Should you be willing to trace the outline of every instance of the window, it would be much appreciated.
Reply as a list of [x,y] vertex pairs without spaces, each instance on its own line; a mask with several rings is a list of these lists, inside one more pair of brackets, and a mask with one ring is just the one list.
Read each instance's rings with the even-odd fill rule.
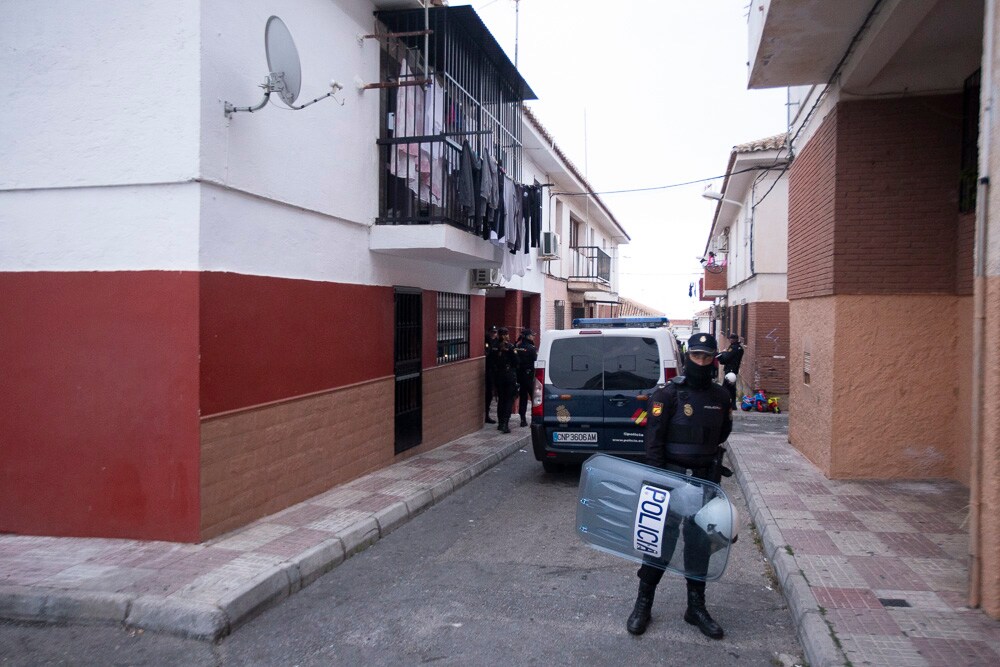
[[565,329],[565,300],[555,300],[554,305],[554,329],[559,330]]
[[580,245],[580,236],[582,223],[575,219],[571,219],[570,224],[570,229],[569,248],[578,248]]
[[470,352],[469,327],[469,296],[464,294],[446,293],[437,293],[437,364],[443,364],[469,358]]
[[558,339],[552,342],[549,365],[549,373],[555,387],[570,390],[591,389],[611,391],[650,389],[655,386],[659,377],[659,348],[654,338],[601,336]]

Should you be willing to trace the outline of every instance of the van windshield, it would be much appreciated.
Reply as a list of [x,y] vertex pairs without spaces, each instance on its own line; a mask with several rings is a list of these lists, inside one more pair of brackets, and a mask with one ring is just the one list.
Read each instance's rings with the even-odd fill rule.
[[656,385],[660,375],[658,346],[654,338],[615,336],[604,335],[597,337],[578,337],[553,340],[550,353],[549,374],[554,386],[562,389],[641,390],[652,388]]

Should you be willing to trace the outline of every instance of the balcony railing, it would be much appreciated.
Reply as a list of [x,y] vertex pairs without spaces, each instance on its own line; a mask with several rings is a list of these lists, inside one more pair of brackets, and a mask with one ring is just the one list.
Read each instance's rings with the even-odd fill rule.
[[571,275],[567,276],[569,281],[584,281],[609,285],[611,280],[611,257],[602,248],[595,246],[579,246],[570,249]]

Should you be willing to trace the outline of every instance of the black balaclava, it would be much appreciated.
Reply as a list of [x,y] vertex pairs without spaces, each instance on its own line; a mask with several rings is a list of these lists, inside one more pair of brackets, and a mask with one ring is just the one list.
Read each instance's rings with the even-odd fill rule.
[[705,389],[710,386],[716,373],[716,368],[714,364],[710,364],[706,366],[701,366],[689,358],[685,360],[684,370],[687,381],[694,389]]

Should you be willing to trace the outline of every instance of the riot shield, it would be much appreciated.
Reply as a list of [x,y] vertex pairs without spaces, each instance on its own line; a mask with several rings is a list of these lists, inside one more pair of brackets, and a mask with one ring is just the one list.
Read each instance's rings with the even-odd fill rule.
[[578,533],[589,546],[638,562],[678,573],[688,578],[711,581],[721,577],[727,564],[730,546],[737,538],[738,516],[721,487],[713,483],[603,454],[594,454],[582,465],[576,520]]

